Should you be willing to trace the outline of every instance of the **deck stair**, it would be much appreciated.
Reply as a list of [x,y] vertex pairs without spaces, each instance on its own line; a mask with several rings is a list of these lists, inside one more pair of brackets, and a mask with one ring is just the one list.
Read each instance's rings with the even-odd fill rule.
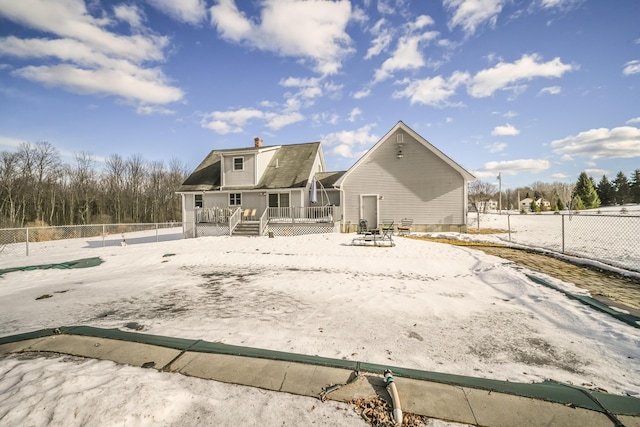
[[238,223],[232,233],[232,236],[260,236],[260,221],[243,221]]

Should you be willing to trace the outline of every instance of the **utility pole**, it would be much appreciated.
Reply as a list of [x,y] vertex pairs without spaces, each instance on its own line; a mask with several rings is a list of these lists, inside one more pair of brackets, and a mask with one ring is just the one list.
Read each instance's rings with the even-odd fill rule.
[[502,208],[501,204],[502,182],[501,173],[500,171],[497,177],[497,178],[499,182],[499,214],[501,214]]

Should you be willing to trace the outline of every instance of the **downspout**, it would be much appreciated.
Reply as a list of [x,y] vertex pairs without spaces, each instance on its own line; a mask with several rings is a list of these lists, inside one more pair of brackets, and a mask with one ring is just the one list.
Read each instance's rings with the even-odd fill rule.
[[[345,204],[344,195],[344,191],[341,186],[340,188],[339,186],[340,197],[341,217],[341,227],[344,231],[346,216],[345,208],[346,208]],[[350,232],[350,230],[345,230],[346,233]],[[334,188],[336,188],[335,185]]]

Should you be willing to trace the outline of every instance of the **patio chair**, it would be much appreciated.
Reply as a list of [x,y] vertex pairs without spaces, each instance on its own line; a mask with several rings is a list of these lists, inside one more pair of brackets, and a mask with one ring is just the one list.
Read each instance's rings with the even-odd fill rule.
[[412,219],[404,218],[405,219],[401,220],[401,225],[398,226],[398,235],[403,236],[411,233],[411,228],[413,221]]
[[251,220],[255,220],[256,218],[257,209],[254,208],[251,212],[250,217]]
[[396,246],[392,238],[394,230],[394,220],[386,221],[383,220],[383,224],[381,230],[381,235],[375,239],[375,244],[378,246]]
[[389,231],[392,235],[395,230],[394,229],[394,220],[384,219],[382,221],[381,233],[382,231],[383,235],[385,231]]
[[243,211],[242,220],[244,221],[248,220],[250,215],[250,209],[246,209]]

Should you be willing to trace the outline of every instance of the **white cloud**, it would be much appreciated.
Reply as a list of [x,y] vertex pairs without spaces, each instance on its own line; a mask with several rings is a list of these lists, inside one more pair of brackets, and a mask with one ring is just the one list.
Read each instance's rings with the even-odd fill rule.
[[439,33],[435,31],[426,32],[415,34],[414,33],[429,25],[433,25],[433,19],[425,15],[421,15],[408,25],[406,35],[399,38],[396,48],[392,56],[385,60],[379,69],[375,71],[374,82],[379,82],[392,76],[394,72],[401,70],[411,70],[418,69],[425,66],[426,62],[421,50],[421,45],[425,42],[433,41]]
[[265,113],[259,110],[250,108],[242,108],[237,110],[217,111],[204,115],[201,121],[201,126],[212,130],[219,134],[238,133],[243,131],[243,126],[249,121],[253,119],[261,119],[265,117]]
[[495,67],[478,72],[472,79],[468,88],[468,93],[472,96],[478,98],[491,96],[495,91],[509,88],[513,89],[515,84],[541,77],[548,78],[559,78],[566,72],[576,69],[576,67],[571,65],[563,64],[559,57],[547,62],[541,62],[541,57],[535,53],[530,55],[524,55],[518,60],[513,63],[500,62]]
[[550,87],[546,87],[540,90],[539,95],[549,94],[550,95],[556,95],[560,93],[561,93],[562,90],[560,86],[552,86]]
[[548,9],[557,8],[562,10],[566,10],[582,2],[584,0],[541,0],[540,5],[543,9]]
[[571,156],[583,156],[592,159],[631,158],[640,157],[640,129],[630,126],[624,126],[611,129],[603,128],[593,129],[562,139],[552,141],[550,145],[554,148],[554,153]]
[[206,18],[206,3],[202,0],[145,0],[150,4],[167,15],[179,21],[191,24],[198,24]]
[[136,110],[138,114],[143,115],[171,115],[175,114],[175,111],[170,109],[155,105],[140,105]]
[[393,94],[394,98],[409,98],[411,105],[416,103],[437,106],[449,105],[448,99],[455,94],[456,89],[461,85],[466,83],[469,78],[469,74],[456,71],[448,78],[444,78],[441,76],[412,81],[406,80],[399,84],[406,84],[406,88]]
[[609,171],[605,169],[602,169],[594,168],[592,169],[585,169],[584,171],[588,176],[593,177],[600,177],[604,175],[609,175]]
[[376,125],[372,124],[368,124],[356,130],[342,131],[328,134],[322,136],[323,144],[331,148],[330,153],[349,158],[358,158],[372,145],[378,141],[379,137],[370,131]]
[[282,80],[278,83],[284,87],[291,87],[298,88],[297,96],[304,98],[314,98],[322,95],[322,88],[320,87],[321,79],[317,78],[298,78],[291,77]]
[[57,2],[45,0],[23,0],[19,2],[11,0],[0,0],[0,14],[6,18],[34,29],[53,34],[59,37],[77,40],[85,44],[95,51],[137,62],[150,60],[155,61],[164,59],[163,49],[168,45],[168,38],[162,36],[135,34],[129,36],[112,33],[104,29],[110,22],[108,18],[95,18],[89,14],[82,0],[68,0]]
[[143,17],[143,13],[137,6],[133,5],[119,5],[114,8],[114,13],[115,17],[119,20],[127,23],[133,28],[137,29],[142,27]]
[[311,61],[313,69],[323,75],[336,73],[342,66],[341,61],[355,50],[351,47],[352,41],[346,31],[346,27],[352,16],[351,6],[349,2],[310,2],[299,0],[264,0],[259,23],[239,11],[234,0],[217,0],[210,10],[212,23],[223,37],[234,42],[245,43],[261,50],[274,52],[282,56],[289,56]]
[[362,112],[359,108],[356,107],[352,109],[352,110],[349,114],[348,121],[353,123],[354,122],[355,122],[358,117],[361,116]]
[[626,122],[626,124],[640,123],[640,117],[636,117],[636,118],[631,119]]
[[507,144],[505,143],[495,142],[491,144],[484,147],[489,150],[490,153],[495,153],[504,151],[507,146]]
[[[164,49],[168,46],[169,38],[152,34],[143,27],[144,16],[136,6],[119,5],[112,9],[113,18],[129,24],[134,33],[130,35],[112,33],[106,28],[113,23],[108,10],[100,10],[101,18],[96,18],[87,11],[84,1],[68,0],[54,2],[43,0],[26,0],[19,2],[0,0],[0,16],[46,34],[39,38],[24,39],[13,36],[0,38],[0,55],[8,55],[34,61],[37,65],[29,65],[13,70],[12,75],[48,85],[61,87],[72,92],[83,94],[113,95],[139,105],[139,111],[144,114],[154,110],[160,112],[168,109],[151,108],[149,104],[165,104],[182,100],[185,96],[182,90],[172,85],[161,69],[153,64],[164,59]],[[41,65],[44,58],[49,64]]]
[[640,60],[633,60],[628,62],[627,62],[624,67],[623,72],[624,75],[629,75],[636,74],[640,73]]
[[11,74],[30,80],[54,86],[61,86],[73,92],[84,94],[107,94],[116,95],[129,100],[153,104],[164,104],[181,100],[184,94],[180,89],[172,87],[164,83],[164,77],[160,71],[152,69],[141,70],[141,75],[133,75],[118,69],[85,69],[63,64],[52,66],[29,66],[16,70]]
[[466,34],[473,35],[477,29],[486,23],[493,27],[497,21],[497,17],[501,12],[505,0],[444,0],[443,5],[452,15],[448,25],[450,29],[460,26]]
[[549,176],[553,179],[561,180],[570,178],[567,174],[561,173],[556,173]]
[[519,134],[520,132],[517,128],[510,124],[507,124],[507,125],[495,127],[491,133],[491,135],[496,136],[514,136]]
[[378,0],[377,3],[377,9],[380,14],[387,15],[392,15],[396,13],[396,8],[397,4],[395,4],[394,0]]
[[329,113],[324,112],[320,113],[312,114],[313,126],[320,126],[327,123],[334,125],[339,122],[339,116],[334,113]]
[[[490,172],[494,174],[500,172],[505,175],[516,175],[520,172],[540,173],[550,168],[550,162],[546,160],[532,159],[520,159],[516,160],[499,161],[499,162],[494,161],[486,163],[483,168],[476,172],[480,173],[478,174]],[[475,171],[471,173],[476,174]]]
[[[201,126],[220,134],[235,133],[243,132],[246,124],[251,121],[256,120],[262,120],[265,126],[272,130],[277,130],[294,123],[304,120],[304,116],[298,111],[299,104],[293,99],[289,99],[279,111],[273,112],[267,112],[252,108],[242,108],[234,110],[220,111],[215,111],[204,115],[201,121]],[[277,107],[277,103],[273,106]]]
[[304,120],[304,116],[300,112],[296,111],[291,111],[293,112],[289,112],[278,114],[267,114],[266,116],[268,120],[266,126],[273,130],[277,130],[288,125]]
[[372,27],[370,31],[375,37],[371,42],[371,46],[364,57],[364,59],[369,59],[380,54],[383,51],[392,43],[393,37],[391,31],[385,28],[386,21],[383,17]]
[[0,147],[8,147],[12,150],[18,147],[23,143],[27,141],[17,139],[12,137],[8,137],[0,135]]
[[365,88],[361,90],[356,92],[352,95],[354,99],[360,99],[365,98],[371,95],[371,89],[369,88]]

